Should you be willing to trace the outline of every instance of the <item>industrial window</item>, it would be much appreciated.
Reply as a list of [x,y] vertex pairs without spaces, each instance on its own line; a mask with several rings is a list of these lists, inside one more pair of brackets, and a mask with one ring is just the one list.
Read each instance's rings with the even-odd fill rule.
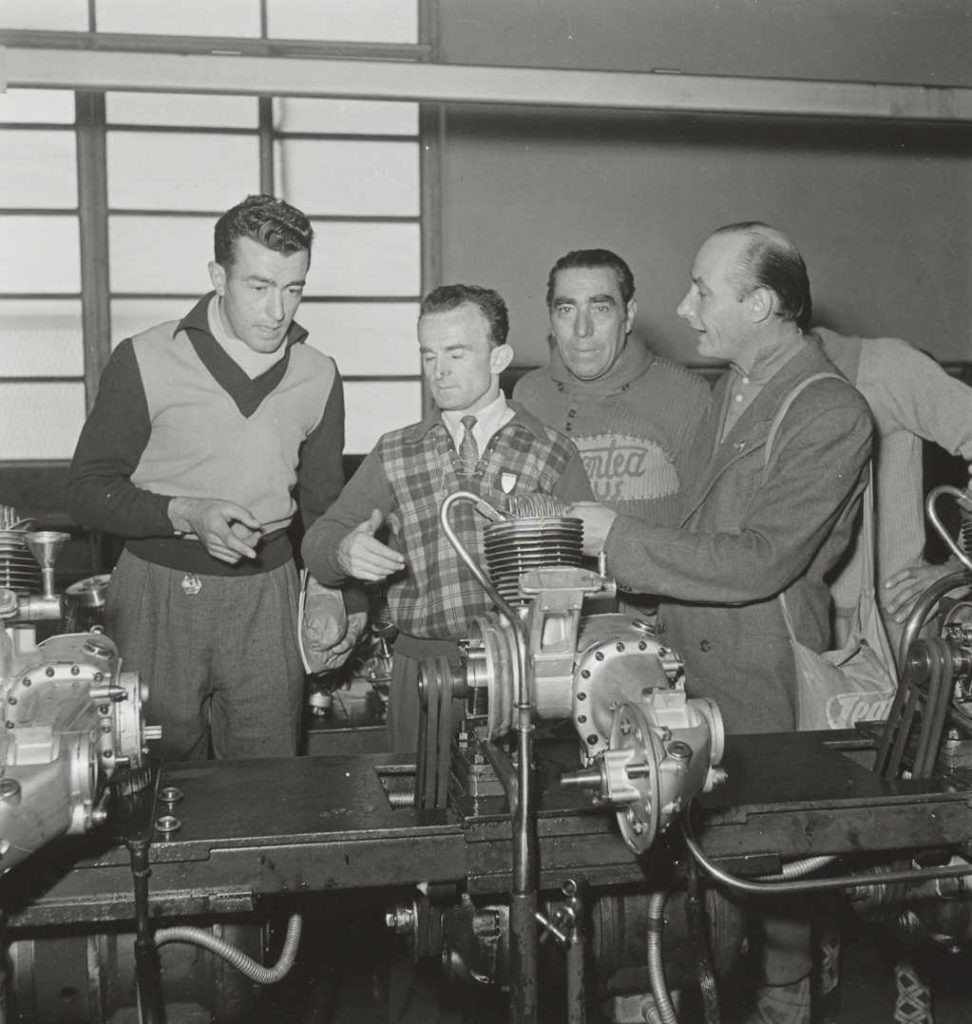
[[0,93],[0,358],[0,460],[58,459],[70,455],[85,412],[84,367],[74,104],[73,94],[57,91],[25,90]]
[[[421,383],[414,332],[422,283],[422,218],[419,111],[417,103],[118,92],[86,94],[48,90],[12,90],[0,95],[0,449],[0,462],[69,460],[102,366],[120,340],[163,320],[180,318],[210,286],[206,266],[212,255],[212,228],[219,214],[250,192],[271,191],[300,207],[313,219],[316,240],[307,290],[297,318],[310,332],[309,342],[335,358],[346,382],[347,452],[365,453],[382,432],[421,414]],[[348,41],[357,44],[418,43],[417,0],[96,0],[3,0],[0,29],[133,34],[133,48],[159,46],[149,36]]]

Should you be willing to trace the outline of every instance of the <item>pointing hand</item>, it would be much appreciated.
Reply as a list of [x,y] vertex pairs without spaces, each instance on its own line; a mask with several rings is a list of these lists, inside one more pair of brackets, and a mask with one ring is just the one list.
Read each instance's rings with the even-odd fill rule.
[[405,568],[405,561],[400,553],[377,540],[374,535],[384,522],[384,516],[378,509],[374,509],[369,518],[349,532],[340,543],[337,554],[338,562],[345,573],[349,576],[361,580],[373,582],[381,580]]

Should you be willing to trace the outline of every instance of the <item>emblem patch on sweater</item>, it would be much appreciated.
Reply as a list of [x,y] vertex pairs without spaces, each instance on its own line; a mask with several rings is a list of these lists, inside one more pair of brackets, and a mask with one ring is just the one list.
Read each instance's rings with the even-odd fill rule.
[[574,438],[583,460],[595,497],[600,501],[612,502],[646,500],[669,496],[679,492],[679,480],[674,464],[661,446],[652,441],[629,435],[600,434]]

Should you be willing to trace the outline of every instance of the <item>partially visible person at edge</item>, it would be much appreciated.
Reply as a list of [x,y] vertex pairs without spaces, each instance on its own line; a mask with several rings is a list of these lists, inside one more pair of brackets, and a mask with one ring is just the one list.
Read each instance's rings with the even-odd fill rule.
[[[812,331],[826,355],[864,395],[875,419],[877,436],[874,462],[875,576],[877,597],[892,646],[897,656],[904,625],[920,595],[936,580],[962,567],[954,557],[941,565],[932,565],[924,558],[925,528],[922,440],[932,442],[972,463],[972,388],[953,377],[928,356],[901,339],[846,337],[821,326]],[[855,551],[832,584],[839,646],[844,642],[859,595],[860,557]]]
[[[146,720],[163,728],[157,753],[173,761],[207,757],[210,747],[217,758],[287,756],[296,753],[304,679],[297,634],[298,581],[287,531],[298,505],[306,526],[327,509],[343,487],[344,404],[341,378],[333,360],[305,342],[308,333],[294,321],[311,259],[312,229],[307,216],[286,202],[267,195],[251,195],[217,219],[209,275],[213,286],[180,321],[165,322],[118,344],[104,371],[96,401],[81,433],[67,481],[67,506],[74,520],[126,539],[107,592],[106,626],[127,668],[137,670],[149,689]],[[350,630],[332,638],[335,665],[356,639]]]
[[567,433],[580,450],[596,500],[617,511],[659,525],[676,524],[681,494],[686,484],[687,455],[711,404],[710,391],[705,379],[686,368],[652,353],[642,341],[631,333],[637,310],[634,276],[625,260],[608,249],[584,249],[563,254],[549,270],[546,295],[552,345],[549,366],[527,373],[514,385],[513,398],[545,423]]
[[[655,526],[600,505],[573,507],[584,520],[586,553],[606,552],[608,569],[622,588],[661,594],[660,630],[684,659],[688,692],[716,700],[729,733],[788,731],[796,728],[797,678],[793,651],[778,596],[784,593],[797,640],[819,653],[830,647],[830,594],[825,578],[849,542],[866,483],[873,424],[865,401],[806,336],[812,314],[809,281],[801,254],[785,235],[763,223],[747,222],[720,228],[705,241],[694,260],[690,286],[677,311],[697,334],[699,355],[728,360],[730,366],[715,385],[712,410],[693,447],[681,518],[677,526]],[[810,929],[803,910],[780,901],[760,922],[763,943],[762,976],[751,1021],[809,1024]],[[768,433],[784,402],[799,383],[824,372],[833,376],[811,382],[794,400],[783,418],[766,462]]]
[[[489,611],[492,601],[461,560],[438,524],[442,500],[459,489],[473,492],[501,509],[510,495],[546,494],[566,503],[593,497],[580,457],[571,440],[504,398],[498,379],[513,357],[506,304],[497,292],[479,286],[456,284],[434,289],[421,304],[418,332],[422,368],[435,406],[421,421],[383,435],[329,511],[305,535],[302,551],[307,566],[324,584],[339,585],[349,578],[372,582],[386,579],[390,616],[397,627],[388,713],[389,741],[396,752],[416,752],[419,716],[418,669],[421,660],[443,657],[456,664],[460,656],[457,640],[467,637],[473,620]],[[468,504],[456,503],[451,519],[458,537],[476,561],[484,566],[483,518]]]

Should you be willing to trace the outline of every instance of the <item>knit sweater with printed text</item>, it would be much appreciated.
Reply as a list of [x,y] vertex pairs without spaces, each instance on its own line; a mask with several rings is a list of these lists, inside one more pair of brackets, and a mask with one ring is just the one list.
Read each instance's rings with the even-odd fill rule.
[[710,396],[706,380],[684,367],[652,354],[639,339],[629,338],[616,364],[597,380],[579,380],[570,373],[556,347],[552,347],[550,366],[530,372],[517,382],[512,397],[541,421],[568,434],[579,449],[596,499],[621,513],[661,525],[671,525],[678,520],[680,492],[685,488],[686,457],[693,439],[709,408]]

